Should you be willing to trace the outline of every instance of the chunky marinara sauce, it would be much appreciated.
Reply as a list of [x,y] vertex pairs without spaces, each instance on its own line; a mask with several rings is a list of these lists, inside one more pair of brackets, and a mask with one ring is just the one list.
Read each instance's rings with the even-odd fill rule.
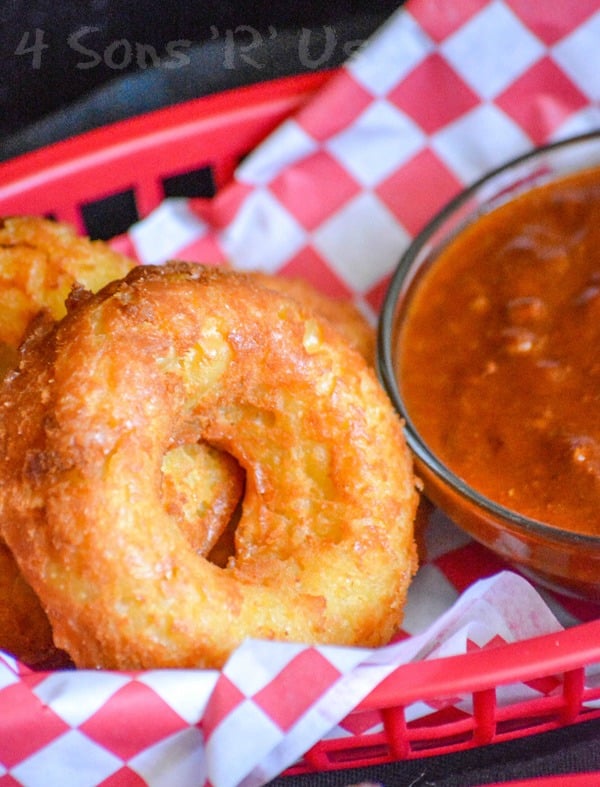
[[432,451],[451,469],[487,497],[529,517],[572,530],[600,534],[600,168],[536,188],[478,218],[442,251],[418,288],[399,343],[401,390],[410,418]]

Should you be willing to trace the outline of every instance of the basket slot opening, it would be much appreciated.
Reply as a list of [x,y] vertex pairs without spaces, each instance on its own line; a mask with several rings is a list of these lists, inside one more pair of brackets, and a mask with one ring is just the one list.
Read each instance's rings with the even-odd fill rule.
[[134,189],[127,189],[81,205],[80,208],[85,230],[92,239],[107,240],[126,232],[130,226],[140,219],[136,204]]
[[365,740],[359,745],[355,742],[339,748],[318,749],[311,757],[306,757],[306,762],[316,770],[329,770],[333,767],[359,767],[391,761],[395,759],[390,753],[389,747],[385,743],[377,743],[381,738],[380,734],[375,741]]
[[174,197],[193,198],[197,197],[206,198],[211,198],[215,196],[216,190],[214,174],[212,167],[208,166],[205,166],[189,171],[163,178],[162,181],[165,197]]
[[406,744],[411,754],[422,753],[434,753],[440,750],[450,750],[455,747],[462,748],[480,744],[479,740],[476,717],[470,713],[443,704],[440,708],[427,716],[414,720],[408,724],[406,733],[407,739]]

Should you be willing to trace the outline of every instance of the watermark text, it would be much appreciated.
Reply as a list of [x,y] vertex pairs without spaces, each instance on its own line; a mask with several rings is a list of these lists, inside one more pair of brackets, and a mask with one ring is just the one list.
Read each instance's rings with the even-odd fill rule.
[[[191,50],[195,42],[188,39],[168,40],[160,51],[152,44],[121,38],[108,42],[99,40],[100,28],[92,26],[81,26],[68,35],[62,43],[75,55],[74,67],[80,70],[88,70],[102,66],[119,72],[132,67],[140,69],[154,68],[177,69],[191,65]],[[230,71],[243,66],[261,70],[267,67],[269,62],[266,48],[268,41],[278,38],[279,32],[271,25],[265,33],[249,25],[239,25],[234,28],[221,30],[214,26],[210,26],[209,37],[211,41],[222,41],[222,67]],[[364,45],[364,40],[340,41],[334,27],[324,25],[318,32],[305,28],[298,31],[294,50],[289,55],[297,57],[299,64],[307,69],[322,69],[335,60],[339,61],[348,58]],[[48,51],[57,43],[51,41],[43,29],[38,28],[24,32],[14,51],[15,56],[29,59],[33,70],[42,70]]]

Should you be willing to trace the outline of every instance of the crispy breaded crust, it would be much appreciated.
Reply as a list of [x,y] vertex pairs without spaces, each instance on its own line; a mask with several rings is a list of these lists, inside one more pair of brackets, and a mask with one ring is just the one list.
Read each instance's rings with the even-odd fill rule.
[[333,298],[322,293],[303,279],[297,278],[288,278],[281,275],[274,275],[254,271],[253,276],[256,283],[294,298],[302,305],[313,310],[317,314],[331,323],[352,348],[360,352],[368,363],[374,365],[376,350],[376,337],[374,329],[354,303],[348,300]]

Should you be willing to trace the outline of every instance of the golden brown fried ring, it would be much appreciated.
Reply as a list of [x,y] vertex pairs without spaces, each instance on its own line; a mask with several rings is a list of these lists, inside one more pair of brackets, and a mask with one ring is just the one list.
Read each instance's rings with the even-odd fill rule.
[[[173,264],[136,270],[98,295],[79,302],[59,325],[23,344],[20,371],[4,380],[1,411],[0,520],[3,534],[30,583],[45,603],[57,640],[81,667],[134,668],[169,666],[218,667],[246,637],[374,646],[388,641],[400,623],[407,588],[416,564],[412,527],[417,499],[410,455],[397,417],[368,365],[326,324],[291,299],[252,284],[251,279],[193,265]],[[235,457],[246,472],[246,486],[234,556],[223,570],[197,554],[160,502],[161,466],[165,453],[182,441],[205,440]]]

